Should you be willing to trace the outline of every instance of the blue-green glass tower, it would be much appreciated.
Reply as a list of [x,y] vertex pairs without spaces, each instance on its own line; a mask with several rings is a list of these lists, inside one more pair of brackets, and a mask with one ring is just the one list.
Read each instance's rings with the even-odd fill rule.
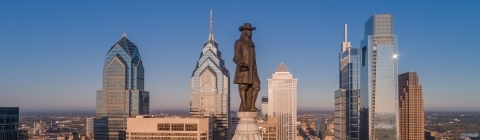
[[393,34],[393,15],[389,14],[375,14],[370,19],[365,22],[365,38],[361,41],[360,84],[360,140],[395,140],[399,139],[398,135],[399,129],[398,79],[397,68],[397,36]]
[[97,91],[96,104],[96,116],[94,132],[94,139],[125,140],[126,118],[135,116],[149,114],[149,92],[144,90],[144,70],[141,57],[137,46],[128,39],[124,32],[121,39],[110,48],[105,58],[103,70],[103,89]]
[[347,41],[347,25],[345,25],[344,43],[342,41],[341,50],[339,56],[339,89],[335,93],[335,130],[334,134],[336,139],[345,140],[358,140],[359,122],[359,84],[359,67],[358,63],[359,53],[358,49],[350,46],[350,42]]

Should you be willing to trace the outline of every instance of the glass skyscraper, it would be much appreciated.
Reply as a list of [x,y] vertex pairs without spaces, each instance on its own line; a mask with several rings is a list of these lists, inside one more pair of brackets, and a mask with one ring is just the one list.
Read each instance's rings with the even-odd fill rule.
[[317,118],[316,125],[316,129],[315,136],[321,140],[325,140],[325,135],[327,130],[326,127],[326,121],[324,117],[320,116]]
[[210,11],[210,32],[208,40],[206,41],[204,45],[195,69],[192,74],[191,78],[190,107],[190,116],[194,117],[205,116],[214,117],[214,140],[222,140],[229,139],[228,137],[233,135],[227,134],[228,130],[230,106],[230,78],[229,71],[225,66],[225,62],[222,58],[218,45],[213,36],[212,18],[212,11]]
[[141,57],[137,46],[128,39],[124,32],[121,39],[110,48],[105,58],[103,70],[103,88],[97,91],[96,98],[96,116],[94,130],[95,139],[122,140],[126,139],[125,136],[126,122],[128,117],[134,117],[137,115],[149,114],[149,92],[144,90],[144,70]]
[[365,26],[365,33],[364,38],[361,42],[361,54],[360,97],[360,139],[365,140],[374,140],[378,139],[385,140],[395,140],[399,139],[398,133],[399,131],[399,116],[397,68],[397,36],[393,34],[393,15],[389,14],[376,14],[366,21]]
[[344,42],[341,43],[341,50],[339,56],[339,89],[335,93],[335,116],[334,120],[335,130],[334,134],[336,139],[345,140],[358,140],[359,122],[359,90],[359,68],[358,61],[359,53],[357,48],[352,48],[347,40],[347,25],[345,25],[344,34]]
[[17,140],[18,136],[17,137],[18,133],[17,129],[19,128],[19,108],[17,107],[0,107],[0,139],[3,140]]
[[278,118],[278,140],[295,140],[297,135],[297,128],[296,124],[297,120],[297,83],[298,79],[294,78],[293,77],[286,67],[283,62],[282,62],[274,74],[272,74],[272,78],[268,80],[268,117],[274,117]]

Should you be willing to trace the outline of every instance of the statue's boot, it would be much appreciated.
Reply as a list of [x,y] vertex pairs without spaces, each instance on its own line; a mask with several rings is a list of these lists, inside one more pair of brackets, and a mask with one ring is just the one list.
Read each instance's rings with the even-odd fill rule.
[[246,111],[250,112],[250,108],[252,103],[251,100],[251,94],[252,90],[250,88],[246,93],[247,97],[246,95],[245,110]]
[[248,100],[246,96],[247,96],[247,91],[245,90],[240,89],[239,91],[241,100],[240,108],[239,111],[247,111],[247,109],[248,109],[246,105],[247,105],[246,100]]
[[249,106],[251,112],[256,112],[260,111],[255,107],[256,100],[258,95],[259,90],[253,89],[249,90],[252,92],[249,94],[249,99],[252,103],[250,104],[250,108]]
[[239,111],[240,112],[244,111],[244,106],[243,102],[240,104]]

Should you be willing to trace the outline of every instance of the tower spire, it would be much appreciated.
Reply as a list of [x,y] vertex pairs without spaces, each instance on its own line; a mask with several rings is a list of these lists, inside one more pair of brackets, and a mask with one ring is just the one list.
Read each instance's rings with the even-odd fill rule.
[[211,8],[210,13],[210,29],[209,40],[214,40],[213,33],[213,13]]
[[344,42],[347,42],[347,24],[345,24],[344,27]]
[[350,41],[349,43],[347,37],[348,36],[347,31],[347,24],[344,24],[344,40],[341,45],[341,52],[343,52],[347,50],[347,49],[351,47],[350,45]]
[[124,37],[127,37],[125,30],[122,35],[122,39]]

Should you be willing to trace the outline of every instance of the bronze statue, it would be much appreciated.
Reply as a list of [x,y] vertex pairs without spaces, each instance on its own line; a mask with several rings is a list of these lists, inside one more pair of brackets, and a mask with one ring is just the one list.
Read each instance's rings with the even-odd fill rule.
[[239,85],[239,91],[241,99],[241,103],[240,107],[239,112],[256,112],[259,110],[255,106],[256,99],[259,91],[260,91],[260,81],[258,75],[256,62],[255,51],[255,46],[253,42],[251,37],[252,35],[252,31],[256,29],[255,27],[252,27],[250,23],[245,23],[244,25],[239,27],[239,31],[241,31],[240,39],[236,40],[235,45],[234,52],[235,50],[233,61],[237,64],[234,79],[234,83]]

